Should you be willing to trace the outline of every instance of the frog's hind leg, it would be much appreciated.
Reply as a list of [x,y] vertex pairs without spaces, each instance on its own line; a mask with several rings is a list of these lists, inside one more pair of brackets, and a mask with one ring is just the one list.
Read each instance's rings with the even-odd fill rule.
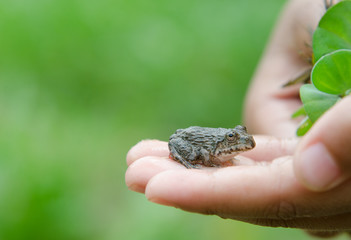
[[[170,141],[169,146],[170,154],[170,158],[180,163],[185,166],[185,167],[189,169],[194,168],[199,168],[199,166],[190,163],[189,160],[185,159],[178,153],[178,149],[182,147],[181,146],[184,148],[184,144],[180,144],[179,141],[180,140],[173,139],[171,140]],[[183,149],[182,149],[183,152],[185,150]]]
[[182,158],[177,152],[172,152],[174,153],[170,153],[170,158],[180,163],[185,166],[185,167],[189,169],[194,168],[199,168],[199,167],[190,163]]

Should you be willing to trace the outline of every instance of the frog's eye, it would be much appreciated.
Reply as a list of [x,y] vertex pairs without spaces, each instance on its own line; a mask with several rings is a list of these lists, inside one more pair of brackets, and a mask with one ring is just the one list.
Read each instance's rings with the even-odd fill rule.
[[227,135],[227,139],[230,141],[233,141],[235,138],[235,134],[234,133],[230,133]]

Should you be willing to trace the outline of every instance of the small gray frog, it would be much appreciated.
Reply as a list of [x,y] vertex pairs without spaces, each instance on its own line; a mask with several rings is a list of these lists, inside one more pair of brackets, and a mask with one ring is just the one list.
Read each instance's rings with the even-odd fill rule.
[[181,163],[188,168],[200,168],[201,166],[212,167],[218,167],[222,166],[233,165],[232,159],[233,161],[234,156],[244,151],[250,150],[254,148],[256,144],[252,136],[247,133],[246,127],[239,125],[234,128],[211,128],[194,126],[184,129],[179,129],[172,135],[170,137],[168,145],[170,152],[170,158]]

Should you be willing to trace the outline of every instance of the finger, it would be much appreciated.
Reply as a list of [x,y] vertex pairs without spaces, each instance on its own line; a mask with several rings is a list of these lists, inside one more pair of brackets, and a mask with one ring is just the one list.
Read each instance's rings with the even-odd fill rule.
[[298,142],[298,138],[278,138],[270,136],[258,135],[254,135],[254,139],[256,143],[256,147],[252,150],[242,153],[241,155],[252,159],[256,161],[271,161],[279,157],[284,156],[293,155]]
[[351,212],[351,207],[349,203],[351,198],[351,194],[349,190],[349,182],[334,191],[323,193],[317,193],[309,191],[304,188],[299,184],[294,175],[291,156],[275,160],[271,165],[237,166],[217,169],[195,170],[196,169],[189,170],[167,171],[159,173],[149,180],[146,187],[145,194],[150,201],[165,205],[178,207],[187,211],[209,214],[216,214],[223,217],[239,219],[237,218],[267,219],[290,220],[298,218],[312,217],[321,217],[340,214],[347,212]]
[[184,169],[184,166],[168,158],[162,157],[152,157],[144,157],[137,160],[132,163],[128,168],[125,175],[125,182],[129,189],[137,192],[144,193],[146,185],[151,178],[161,172],[169,170]]
[[268,217],[278,213],[269,213],[268,208],[270,208],[280,201],[282,195],[287,197],[293,194],[291,190],[297,187],[293,174],[291,161],[286,162],[284,160],[280,163],[281,167],[278,172],[278,167],[260,166],[237,166],[218,169],[198,170],[169,171],[160,173],[153,177],[148,183],[146,189],[146,195],[149,200],[161,204],[175,206],[191,212],[208,213],[214,213],[222,216],[227,213],[229,217],[254,217],[261,216]]
[[155,140],[143,140],[131,148],[127,154],[126,161],[127,159],[127,164],[128,166],[136,160],[143,157],[148,156],[154,156],[165,157],[169,155],[168,143],[163,141]]
[[350,112],[351,97],[346,97],[328,111],[320,118],[306,135],[297,149],[294,162],[296,174],[301,183],[311,190],[320,191],[325,191],[333,188],[339,185],[351,176],[351,149],[350,145],[351,139],[351,110]]
[[[183,165],[177,162],[166,157],[157,157],[147,156],[139,159],[133,162],[128,168],[125,175],[125,182],[129,189],[137,192],[144,193],[146,185],[151,178],[161,172],[169,170],[186,169]],[[243,157],[237,157],[236,165],[246,166],[255,164],[255,162],[250,159]],[[202,169],[206,169],[205,167]]]

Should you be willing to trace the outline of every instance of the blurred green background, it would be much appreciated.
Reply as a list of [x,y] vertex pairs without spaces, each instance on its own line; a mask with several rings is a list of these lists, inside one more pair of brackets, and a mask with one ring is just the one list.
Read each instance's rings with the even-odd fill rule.
[[166,140],[175,129],[192,125],[232,127],[240,122],[243,100],[246,88],[284,1],[278,0],[201,0],[154,1],[136,0],[13,0],[0,2],[0,239],[68,239],[101,240],[124,239],[202,239],[305,239],[310,238],[299,230],[264,228],[211,216],[192,214],[148,202],[143,195],[128,191],[124,182],[124,173],[126,169],[125,156],[130,147],[145,137]]

